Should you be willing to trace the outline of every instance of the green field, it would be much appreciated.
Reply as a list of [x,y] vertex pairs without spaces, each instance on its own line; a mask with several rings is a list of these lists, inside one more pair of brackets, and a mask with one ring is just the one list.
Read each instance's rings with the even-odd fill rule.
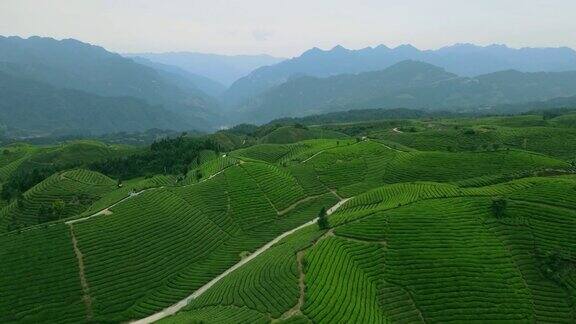
[[[171,323],[367,323],[390,322],[576,322],[576,177],[570,153],[576,140],[572,138],[573,120],[567,115],[544,121],[538,116],[495,117],[480,119],[417,120],[388,123],[277,128],[235,150],[200,150],[181,171],[138,176],[122,181],[90,169],[93,162],[132,155],[135,149],[82,141],[59,146],[10,145],[0,157],[0,185],[36,165],[75,165],[61,168],[20,195],[0,203],[0,323],[75,322],[116,323],[145,318],[183,300],[221,274],[227,274],[178,313],[162,320]],[[276,238],[316,218],[322,208],[330,208],[346,198],[350,198],[328,217],[329,228],[321,230],[316,224],[306,226],[259,254],[259,249]],[[250,261],[228,275],[226,271],[248,257]]]
[[[334,216],[334,228],[326,233],[314,227],[291,237],[269,251],[256,262],[231,275],[200,298],[194,301],[181,313],[164,321],[170,323],[190,322],[198,319],[213,307],[220,305],[222,321],[232,321],[251,309],[254,313],[249,321],[264,318],[268,321],[294,317],[294,321],[327,323],[342,322],[444,322],[453,321],[574,322],[574,306],[576,270],[566,259],[576,251],[576,238],[572,234],[576,228],[576,210],[557,206],[554,201],[564,200],[560,190],[552,190],[556,185],[574,190],[574,178],[535,178],[483,188],[463,189],[449,185],[432,183],[388,186],[356,197]],[[505,197],[509,203],[502,218],[495,218],[489,210],[493,197]],[[298,275],[304,277],[303,304],[298,303]],[[541,198],[527,201],[522,194],[526,189]],[[267,296],[277,285],[287,285],[282,292]],[[261,286],[271,288],[265,292],[257,290]],[[551,255],[563,262],[550,262]],[[576,195],[572,194],[570,204],[576,202]],[[245,287],[239,290],[231,287]]]
[[[370,137],[399,144],[420,150],[431,151],[484,151],[498,149],[519,149],[532,151],[563,159],[572,160],[576,159],[576,128],[573,127],[576,114],[560,116],[549,120],[543,120],[541,116],[528,116],[498,117],[474,119],[441,120],[425,121],[413,121],[409,125],[394,127],[387,124],[367,126],[364,134]],[[338,130],[346,127],[332,127]]]

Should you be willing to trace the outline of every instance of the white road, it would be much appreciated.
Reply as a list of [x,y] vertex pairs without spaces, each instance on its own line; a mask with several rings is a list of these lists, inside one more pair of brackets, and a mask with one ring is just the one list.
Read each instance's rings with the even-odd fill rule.
[[[131,322],[135,324],[146,324],[155,322],[172,315],[176,313],[188,305],[190,301],[199,297],[218,282],[236,270],[254,259],[261,254],[286,237],[301,229],[314,224],[317,222],[318,218],[316,218],[298,227],[284,233],[278,236],[230,268],[203,286],[187,297],[175,304],[161,311],[143,319]],[[341,200],[336,204],[327,210],[327,215],[330,215],[336,211],[351,198],[347,198]]]
[[[143,192],[155,190],[164,188],[164,185],[159,187],[154,187],[145,189],[138,192],[132,193],[113,204],[91,215],[81,218],[71,220],[63,222],[68,225],[81,222],[86,221],[95,217],[107,215],[111,214],[110,209],[127,200],[137,196],[143,193]],[[208,177],[203,179],[198,182],[183,186],[181,187],[186,187],[191,186],[210,180],[220,174],[224,172],[229,167],[226,167],[220,171]]]
[[164,187],[155,187],[151,188],[145,189],[135,193],[131,193],[117,202],[94,214],[82,218],[74,219],[64,222],[68,225],[72,224],[85,221],[98,216],[111,214],[112,213],[108,210],[111,208],[127,200],[139,195],[144,192],[159,189]]

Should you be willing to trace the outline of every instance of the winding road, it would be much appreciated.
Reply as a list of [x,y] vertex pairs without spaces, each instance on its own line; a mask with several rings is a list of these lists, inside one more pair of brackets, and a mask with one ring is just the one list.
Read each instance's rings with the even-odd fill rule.
[[[306,227],[317,223],[318,219],[317,217],[310,221],[281,234],[240,261],[195,291],[190,295],[171,306],[157,313],[142,319],[130,322],[135,324],[152,323],[176,313],[188,305],[190,301],[199,297],[221,280],[236,270],[254,259],[288,236]],[[65,224],[70,226],[71,230],[73,224],[86,221],[99,216],[111,215],[110,209],[120,204],[125,201],[140,195],[145,192],[164,188],[164,186],[149,188],[130,194],[111,205],[91,215],[82,218],[74,219],[64,222]],[[326,211],[328,216],[335,212],[351,198],[342,198],[336,194],[340,201]],[[224,172],[228,167],[204,179],[197,183],[189,184],[184,187],[198,184],[211,179]],[[303,163],[326,150],[322,150],[301,163]],[[295,206],[291,206],[282,212],[282,214],[288,211]],[[296,205],[308,200],[305,199],[296,203]],[[81,258],[81,252],[78,250],[80,257],[80,263],[82,263]]]
[[[143,319],[131,322],[135,324],[146,324],[155,322],[169,316],[173,315],[188,305],[190,301],[199,297],[218,282],[255,258],[272,247],[283,239],[299,230],[316,223],[319,218],[314,218],[314,219],[291,230],[281,234],[248,256],[237,263],[233,266],[198,289],[193,293],[175,304],[161,311]],[[327,215],[330,215],[336,211],[351,198],[347,198],[341,200],[336,204],[327,210]]]

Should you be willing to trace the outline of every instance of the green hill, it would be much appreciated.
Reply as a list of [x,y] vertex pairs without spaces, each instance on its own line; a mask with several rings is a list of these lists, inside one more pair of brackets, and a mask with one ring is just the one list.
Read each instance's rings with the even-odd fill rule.
[[319,128],[314,128],[286,126],[279,128],[264,136],[260,140],[261,143],[282,144],[293,143],[313,139],[334,139],[332,138],[341,139],[348,137],[344,134]]
[[[181,323],[195,321],[242,323],[280,321],[303,323],[324,323],[345,322],[366,323],[389,322],[505,321],[520,322],[570,322],[574,320],[574,306],[572,301],[576,293],[573,253],[576,242],[571,234],[576,228],[575,194],[570,200],[573,206],[569,209],[555,206],[549,199],[564,200],[565,196],[558,196],[563,188],[573,190],[574,180],[566,178],[529,180],[470,190],[430,183],[425,185],[411,184],[382,188],[356,197],[333,216],[334,228],[326,232],[311,226],[288,238],[268,251],[257,260],[219,282],[179,314],[165,319],[165,323]],[[490,211],[494,197],[504,197],[508,203],[502,216],[496,216]],[[523,191],[527,189],[534,193],[534,201],[525,201]],[[214,314],[213,321],[206,314]]]
[[22,196],[0,211],[0,232],[2,232],[65,218],[80,214],[94,202],[116,189],[116,181],[97,173],[84,170],[75,170],[53,175],[27,191]]
[[[95,171],[63,169],[25,192],[0,210],[0,289],[7,298],[0,298],[0,322],[125,322],[159,314],[176,304],[181,312],[173,317],[158,317],[169,322],[242,323],[281,321],[297,323],[374,322],[520,321],[574,321],[574,235],[576,224],[576,178],[565,160],[523,150],[503,149],[477,152],[420,150],[369,138],[322,138],[283,144],[262,143],[223,153],[213,142],[183,137],[160,141],[134,155],[127,149],[83,141],[63,147],[10,146],[0,160],[0,168],[17,163],[86,163],[114,155],[96,164],[106,172],[135,167],[139,172],[121,183]],[[330,229],[320,231],[315,222],[322,209],[328,209]],[[513,124],[535,122],[529,117],[519,120],[493,119],[493,123],[514,129]],[[283,127],[268,133],[290,142],[294,127]],[[217,136],[236,142],[242,136],[221,133]],[[469,127],[466,120],[459,120],[461,127]],[[11,226],[13,219],[23,226]]]
[[[545,120],[540,116],[532,115],[505,117],[494,117],[467,119],[449,119],[433,120],[424,122],[418,121],[405,123],[389,124],[374,125],[362,132],[368,136],[379,139],[400,144],[421,150],[458,151],[482,151],[495,149],[520,149],[532,151],[567,160],[576,159],[576,131],[572,125],[573,113]],[[346,126],[338,127],[332,127],[336,131],[346,132]],[[357,131],[351,127],[349,131]]]

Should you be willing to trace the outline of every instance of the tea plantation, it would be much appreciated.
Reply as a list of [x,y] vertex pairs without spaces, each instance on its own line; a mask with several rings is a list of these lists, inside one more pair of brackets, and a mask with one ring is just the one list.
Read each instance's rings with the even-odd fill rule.
[[[168,323],[191,322],[213,306],[227,306],[219,312],[224,321],[235,319],[248,308],[259,314],[250,320],[264,317],[267,321],[326,322],[466,322],[470,321],[549,322],[573,322],[576,272],[572,258],[576,250],[576,210],[556,206],[553,201],[563,200],[562,191],[551,189],[557,186],[573,192],[567,204],[576,202],[576,181],[571,177],[525,179],[489,187],[465,189],[450,185],[429,183],[387,186],[355,197],[333,216],[333,228],[325,232],[314,226],[288,238],[270,250],[256,262],[232,274],[194,301],[183,312],[163,320]],[[496,217],[490,209],[495,197],[508,201],[503,215]],[[289,285],[273,295],[276,299],[264,296],[285,281]],[[542,198],[525,201],[522,194],[527,190]],[[304,287],[298,296],[299,277],[303,278]],[[257,291],[260,286],[269,287],[266,293]]]
[[[537,115],[475,119],[416,120],[400,122],[399,127],[381,128],[378,123],[302,128],[278,128],[236,150],[227,151],[218,146],[201,147],[173,165],[161,165],[157,174],[137,173],[143,162],[142,150],[84,141],[57,146],[9,145],[0,154],[0,184],[8,186],[42,166],[50,166],[50,173],[15,194],[9,193],[0,206],[0,323],[118,323],[140,320],[173,323],[335,323],[432,322],[576,322],[576,176],[570,150],[576,142],[570,117],[560,116],[544,122]],[[115,172],[133,160],[132,178],[118,179]]]

